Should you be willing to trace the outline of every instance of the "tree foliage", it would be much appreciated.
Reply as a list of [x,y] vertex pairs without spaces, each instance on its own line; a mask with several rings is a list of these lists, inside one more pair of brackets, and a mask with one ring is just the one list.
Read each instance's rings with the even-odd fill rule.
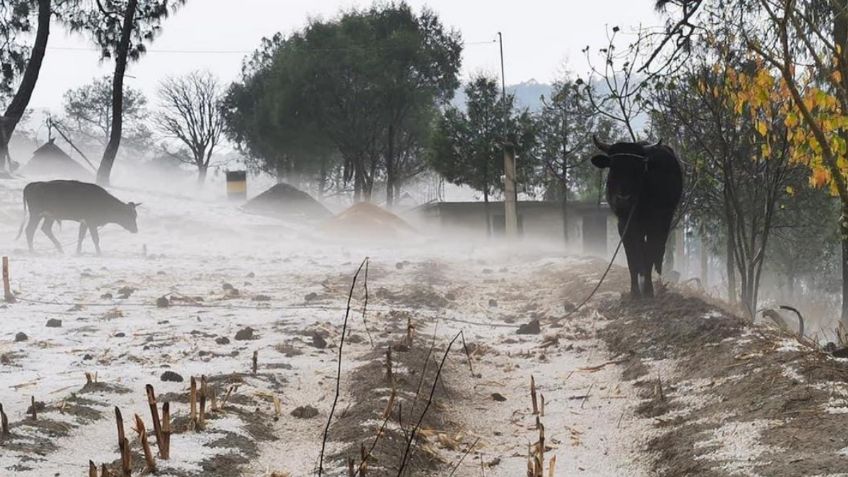
[[449,99],[457,85],[461,45],[459,34],[444,29],[435,13],[425,10],[416,15],[405,2],[345,12],[338,18],[328,21],[313,20],[304,30],[284,38],[280,35],[264,41],[262,46],[245,64],[242,81],[230,87],[226,102],[228,133],[266,168],[285,171],[294,167],[308,170],[307,163],[326,174],[328,159],[339,158],[338,167],[345,183],[352,183],[356,197],[369,199],[376,181],[385,179],[389,203],[400,182],[419,167],[407,167],[429,135],[427,126],[434,107]]
[[497,80],[481,76],[472,80],[465,88],[467,99],[466,110],[462,111],[454,107],[448,107],[439,119],[432,136],[428,157],[431,166],[449,182],[459,185],[466,185],[482,193],[487,202],[490,195],[503,189],[504,160],[504,144],[508,141],[515,147],[517,178],[519,182],[534,178],[539,169],[536,160],[536,125],[529,112],[516,110],[513,95],[502,96]]

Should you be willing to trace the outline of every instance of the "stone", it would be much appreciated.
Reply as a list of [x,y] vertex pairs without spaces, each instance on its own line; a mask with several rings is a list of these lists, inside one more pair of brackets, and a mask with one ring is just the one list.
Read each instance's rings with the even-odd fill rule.
[[540,323],[538,319],[533,319],[529,323],[521,325],[517,330],[517,334],[529,335],[532,334],[539,334],[541,330],[540,327]]
[[312,338],[311,345],[312,346],[319,349],[323,349],[326,348],[327,344],[326,340],[319,334],[314,332],[311,337]]
[[254,329],[250,327],[245,327],[237,332],[235,335],[235,340],[241,340],[239,341],[250,340],[255,339]]
[[165,382],[183,382],[184,378],[179,374],[173,371],[168,370],[164,372],[161,376],[161,380]]
[[507,400],[502,394],[496,392],[491,394],[492,399],[498,402],[503,402]]
[[21,342],[26,341],[28,340],[28,336],[25,333],[21,332],[17,332],[15,336],[15,342]]
[[62,320],[61,320],[53,318],[47,320],[46,327],[53,328],[63,327],[62,326]]
[[230,342],[229,338],[225,337],[222,336],[215,339],[215,342],[220,345],[225,345],[230,343]]
[[318,416],[318,410],[312,406],[306,405],[308,406],[301,406],[294,409],[291,413],[293,417],[301,419],[309,419]]

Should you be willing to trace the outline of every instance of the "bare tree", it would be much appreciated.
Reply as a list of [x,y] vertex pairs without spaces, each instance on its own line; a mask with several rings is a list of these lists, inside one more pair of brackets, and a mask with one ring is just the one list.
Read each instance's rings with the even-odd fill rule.
[[167,135],[180,141],[187,147],[190,154],[188,160],[181,154],[174,155],[180,159],[195,165],[198,170],[198,182],[202,184],[205,180],[212,155],[221,138],[224,124],[221,106],[222,92],[218,80],[209,72],[196,71],[181,77],[173,77],[166,79],[161,83],[158,94],[161,102],[162,110],[156,121],[160,130]]

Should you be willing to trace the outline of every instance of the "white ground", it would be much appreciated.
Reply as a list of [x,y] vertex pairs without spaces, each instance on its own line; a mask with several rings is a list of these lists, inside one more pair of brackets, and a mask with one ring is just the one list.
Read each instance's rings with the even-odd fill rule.
[[[452,383],[466,398],[443,405],[464,426],[459,451],[443,451],[447,460],[457,459],[470,443],[480,438],[456,475],[516,476],[526,471],[527,445],[538,437],[530,407],[529,379],[532,374],[545,398],[546,457],[557,456],[557,475],[648,475],[647,464],[639,451],[649,431],[647,421],[632,418],[632,408],[639,402],[632,387],[619,381],[620,369],[613,365],[585,371],[612,359],[597,340],[574,329],[592,330],[591,313],[561,329],[543,329],[542,335],[517,337],[514,329],[448,322],[445,318],[497,324],[526,324],[533,312],[550,318],[564,314],[556,283],[539,282],[539,277],[563,273],[579,263],[554,247],[528,247],[507,259],[502,247],[426,237],[399,245],[353,245],[316,234],[312,228],[241,213],[236,206],[219,199],[194,199],[178,194],[157,194],[131,189],[112,190],[121,199],[142,202],[137,236],[110,224],[101,233],[104,256],[95,257],[89,241],[82,256],[74,256],[76,224],[68,221],[58,234],[68,254],[59,256],[39,230],[36,236],[37,253],[27,253],[24,239],[12,242],[21,218],[21,181],[0,182],[0,253],[10,256],[13,290],[21,300],[0,311],[0,354],[10,358],[10,364],[0,364],[0,400],[13,423],[22,420],[32,395],[53,410],[84,383],[83,372],[96,372],[100,382],[120,384],[132,392],[85,396],[102,402],[103,419],[80,426],[56,442],[60,450],[24,463],[24,454],[0,448],[0,476],[82,475],[89,461],[110,462],[118,457],[111,407],[120,406],[126,421],[136,412],[150,424],[143,385],[153,383],[157,393],[186,392],[188,377],[249,371],[252,352],[259,350],[260,373],[271,373],[286,381],[280,391],[264,379],[248,377],[238,392],[263,399],[259,412],[271,419],[274,409],[268,396],[275,394],[282,400],[283,412],[273,429],[279,440],[260,443],[260,454],[242,475],[268,476],[274,471],[313,476],[334,384],[336,347],[318,351],[299,332],[318,327],[330,330],[331,340],[339,335],[349,279],[364,256],[371,256],[368,289],[396,291],[422,283],[422,271],[433,265],[440,275],[427,285],[457,294],[456,305],[449,309],[411,308],[419,336],[437,335],[444,342],[461,328],[481,350],[473,365],[482,378],[468,378],[458,354]],[[198,462],[227,449],[203,447],[225,431],[244,433],[244,423],[233,414],[211,422],[207,431],[174,435],[170,460],[159,475],[169,475],[168,469],[200,473]],[[169,293],[204,297],[203,306],[155,308],[156,298]],[[381,331],[387,311],[397,308],[374,298],[369,315],[373,332]],[[345,345],[345,370],[357,366],[369,348],[367,343]],[[312,404],[321,411],[317,419],[299,420],[288,413],[303,404]],[[235,332],[247,325],[257,330],[258,340],[234,341]],[[187,378],[183,383],[163,383],[158,377],[168,368]],[[305,352],[289,359],[273,348],[286,342]],[[128,299],[102,298],[126,285],[137,289]],[[542,349],[544,335],[562,331],[559,344]],[[228,282],[241,291],[239,297],[227,297],[221,285]],[[356,332],[364,333],[360,316],[354,313],[350,322]],[[172,414],[186,415],[186,404],[173,403]],[[63,320],[60,328],[44,327],[49,317]],[[23,463],[32,470],[12,473],[11,466]],[[28,341],[14,342],[17,332],[27,333]],[[306,294],[321,294],[319,300],[305,303]],[[507,399],[497,403],[490,396],[497,391]],[[50,411],[47,418],[75,420]],[[229,345],[215,344],[219,336],[229,337]],[[253,301],[259,294],[269,296],[271,301]],[[498,307],[487,305],[490,298],[498,299]],[[410,264],[398,270],[395,265],[406,260]],[[517,283],[512,296],[503,291]]]

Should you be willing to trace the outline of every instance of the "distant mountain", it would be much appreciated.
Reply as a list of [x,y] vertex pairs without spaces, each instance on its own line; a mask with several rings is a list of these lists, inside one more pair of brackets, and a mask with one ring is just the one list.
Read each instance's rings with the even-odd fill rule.
[[[507,85],[507,93],[515,95],[516,101],[516,105],[520,108],[526,108],[533,112],[538,112],[542,107],[541,97],[550,95],[553,88],[551,84],[542,83],[532,80],[512,85]],[[464,109],[467,98],[464,91],[465,84],[456,91],[452,104],[460,109]]]
[[[543,106],[542,97],[549,97],[553,90],[553,84],[541,83],[532,79],[531,80],[512,85],[506,87],[508,94],[515,94],[516,104],[519,108],[527,108],[530,112],[535,113],[541,111]],[[456,92],[451,104],[464,111],[467,98],[464,91],[466,85],[462,85]],[[637,132],[645,130],[649,124],[648,117],[644,114],[633,119],[633,124],[634,128]],[[602,94],[608,90],[602,82],[598,82],[593,84],[597,93]]]

